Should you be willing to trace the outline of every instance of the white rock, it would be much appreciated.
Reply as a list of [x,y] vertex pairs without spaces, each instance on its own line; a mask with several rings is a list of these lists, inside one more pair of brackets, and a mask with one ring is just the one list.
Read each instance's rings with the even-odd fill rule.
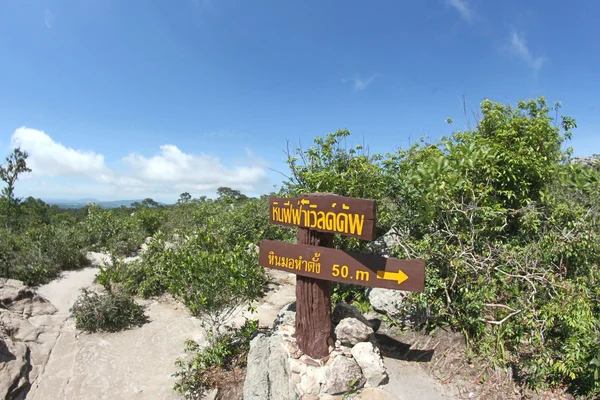
[[376,311],[384,313],[393,318],[400,317],[402,314],[402,303],[407,296],[407,292],[396,290],[377,288],[373,288],[369,293],[368,297],[371,305]]
[[354,346],[351,351],[352,355],[359,366],[369,385],[374,387],[379,385],[385,381],[388,377],[383,361],[378,349],[370,342],[362,342],[364,343],[359,343]]
[[364,384],[366,380],[362,373],[362,372],[356,361],[351,358],[341,356],[337,356],[327,370],[327,378],[325,383],[321,388],[321,392],[327,394],[340,394],[348,391],[353,388],[361,388]]
[[369,326],[355,318],[343,318],[335,329],[336,338],[343,344],[352,345],[368,340],[374,330]]
[[314,377],[310,375],[305,375],[301,377],[301,381],[299,385],[301,391],[305,394],[315,395],[319,394],[320,390],[320,385]]

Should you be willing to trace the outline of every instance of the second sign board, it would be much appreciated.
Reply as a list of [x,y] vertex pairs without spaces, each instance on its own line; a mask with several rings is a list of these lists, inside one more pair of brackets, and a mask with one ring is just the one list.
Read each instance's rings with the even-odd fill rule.
[[348,252],[341,250],[316,246],[301,245],[283,242],[265,240],[260,243],[259,264],[264,267],[282,270],[299,275],[325,280],[356,284],[365,286],[410,291],[424,291],[425,263],[422,259],[402,260],[382,257],[375,255],[370,255]]

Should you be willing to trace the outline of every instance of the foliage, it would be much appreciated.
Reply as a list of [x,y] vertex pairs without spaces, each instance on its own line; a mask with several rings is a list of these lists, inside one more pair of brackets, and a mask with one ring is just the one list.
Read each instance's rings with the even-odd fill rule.
[[559,109],[548,107],[543,99],[518,103],[516,108],[487,101],[482,102],[482,118],[476,131],[459,132],[434,144],[422,142],[390,156],[384,163],[390,190],[389,196],[398,207],[405,206],[406,210],[398,214],[395,228],[401,240],[394,254],[400,257],[421,257],[427,260],[426,291],[411,298],[418,306],[429,307],[435,317],[431,324],[447,323],[464,332],[480,354],[489,357],[495,365],[510,365],[523,383],[534,388],[567,384],[577,391],[592,393],[600,389],[598,381],[594,382],[591,361],[598,354],[600,311],[597,285],[600,251],[599,174],[595,171],[566,164],[570,152],[561,150],[564,138],[569,138],[575,123],[570,117],[561,117],[560,127],[548,114]]
[[141,324],[145,322],[146,318],[141,307],[137,305],[131,296],[123,293],[109,293],[100,295],[97,293],[86,289],[82,289],[82,293],[78,298],[70,311],[75,319],[77,328],[91,333],[101,331],[115,332],[132,326]]
[[[302,194],[319,192],[332,193],[343,196],[372,199],[378,201],[378,233],[383,234],[390,226],[389,213],[387,208],[388,202],[381,201],[385,193],[385,182],[381,164],[382,156],[378,154],[370,154],[369,150],[363,145],[347,146],[346,139],[350,136],[350,132],[346,130],[341,130],[327,134],[325,138],[317,137],[314,141],[314,146],[306,150],[298,148],[292,154],[289,150],[287,162],[291,175],[285,184],[284,191],[286,195],[297,196]],[[369,243],[353,238],[335,236],[334,243],[336,247],[361,252],[365,250]]]
[[247,320],[240,329],[229,328],[227,332],[213,340],[209,340],[209,345],[203,349],[194,341],[186,341],[186,352],[193,354],[193,358],[187,362],[183,359],[178,359],[175,365],[181,370],[173,375],[178,379],[174,389],[184,395],[184,399],[200,399],[207,388],[214,388],[224,384],[219,373],[221,371],[237,373],[236,369],[244,367],[249,349],[251,340],[258,328],[258,320]]
[[43,225],[38,227],[33,227],[25,231],[18,233],[8,230],[4,230],[0,234],[0,276],[9,277],[20,280],[29,285],[37,285],[45,283],[58,276],[61,270],[76,269],[88,263],[83,251],[83,239],[76,227],[65,225],[59,225],[53,226]]
[[15,210],[21,199],[16,198],[14,194],[15,184],[19,177],[24,173],[31,172],[31,169],[27,167],[26,159],[28,158],[27,152],[23,152],[20,148],[15,148],[11,154],[5,158],[6,166],[0,165],[0,178],[6,185],[2,190],[2,195],[0,198],[0,204],[6,227],[10,227],[14,223],[15,217]]
[[88,214],[83,225],[84,230],[88,238],[87,244],[92,250],[103,251],[112,250],[120,254],[126,254],[137,249],[143,241],[145,237],[145,232],[134,216],[119,216],[115,210],[104,210],[97,206],[88,206]]
[[[559,115],[559,104],[549,107],[543,98],[518,102],[515,107],[486,100],[481,103],[481,118],[475,130],[457,132],[434,143],[422,139],[410,147],[385,156],[362,154],[362,146],[348,148],[345,144],[349,132],[340,131],[315,140],[315,146],[306,151],[299,150],[287,160],[292,174],[286,187],[287,195],[315,192],[331,192],[341,195],[376,199],[378,203],[378,233],[394,230],[399,240],[391,255],[401,258],[424,258],[427,263],[425,292],[412,294],[406,307],[427,310],[432,317],[428,325],[449,325],[465,334],[476,353],[498,366],[510,366],[523,384],[533,387],[568,385],[576,392],[589,395],[600,391],[600,383],[597,378],[600,340],[600,301],[598,285],[600,258],[600,173],[598,165],[574,165],[569,162],[571,150],[563,148],[565,139],[570,139],[576,124],[572,118]],[[361,303],[364,298],[364,289],[335,284],[333,298]],[[335,237],[334,246],[349,250],[369,251],[370,247],[360,242]]]
[[101,267],[98,276],[98,282],[102,285],[109,291],[113,290],[113,286],[117,286],[121,289],[128,293],[139,295],[146,298],[153,296],[158,296],[166,292],[169,287],[168,274],[166,269],[170,264],[170,260],[172,256],[172,251],[167,242],[164,234],[158,232],[148,244],[148,249],[142,256],[141,261],[134,261],[126,264],[118,259],[113,252],[111,265]]
[[210,329],[218,329],[228,318],[242,306],[255,300],[262,294],[266,281],[263,269],[259,267],[257,257],[240,238],[240,243],[232,246],[227,244],[211,233],[210,227],[205,231],[200,231],[188,238],[184,244],[173,250],[165,261],[164,268],[167,272],[170,292],[180,298],[190,309],[193,314],[201,316],[207,321]]

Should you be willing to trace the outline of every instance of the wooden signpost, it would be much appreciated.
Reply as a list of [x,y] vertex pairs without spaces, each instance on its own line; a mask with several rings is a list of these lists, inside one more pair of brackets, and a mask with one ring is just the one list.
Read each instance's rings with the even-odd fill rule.
[[296,299],[296,340],[301,351],[314,358],[321,358],[329,355],[329,346],[333,344],[331,321],[331,281],[355,284],[366,286],[409,291],[424,291],[425,263],[422,259],[404,260],[354,253],[331,248],[334,233],[366,240],[375,240],[376,205],[374,200],[357,199],[329,194],[311,194],[296,198],[270,198],[270,223],[299,227],[297,244],[264,240],[260,243],[259,264],[264,267],[282,270],[297,274]]

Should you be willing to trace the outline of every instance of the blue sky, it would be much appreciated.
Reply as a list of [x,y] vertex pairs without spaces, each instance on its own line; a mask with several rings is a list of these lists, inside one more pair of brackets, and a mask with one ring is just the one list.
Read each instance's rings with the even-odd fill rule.
[[[465,128],[461,97],[466,96],[468,109],[475,112],[483,98],[509,103],[543,94],[549,102],[562,101],[562,113],[575,117],[579,126],[571,143],[577,156],[600,153],[600,72],[600,26],[595,19],[600,11],[598,2],[446,0],[398,1],[160,0],[1,0],[0,9],[0,151],[5,154],[17,144],[29,152],[33,173],[18,183],[18,195],[48,198],[85,198],[115,199],[148,197],[173,202],[183,190],[195,195],[212,194],[219,185],[232,186],[250,194],[265,193],[281,182],[281,176],[268,168],[286,172],[284,151],[287,140],[309,146],[315,137],[347,127],[356,142],[366,141],[374,152],[387,152],[425,135],[434,138]],[[444,121],[449,117],[456,122],[450,127]]]

